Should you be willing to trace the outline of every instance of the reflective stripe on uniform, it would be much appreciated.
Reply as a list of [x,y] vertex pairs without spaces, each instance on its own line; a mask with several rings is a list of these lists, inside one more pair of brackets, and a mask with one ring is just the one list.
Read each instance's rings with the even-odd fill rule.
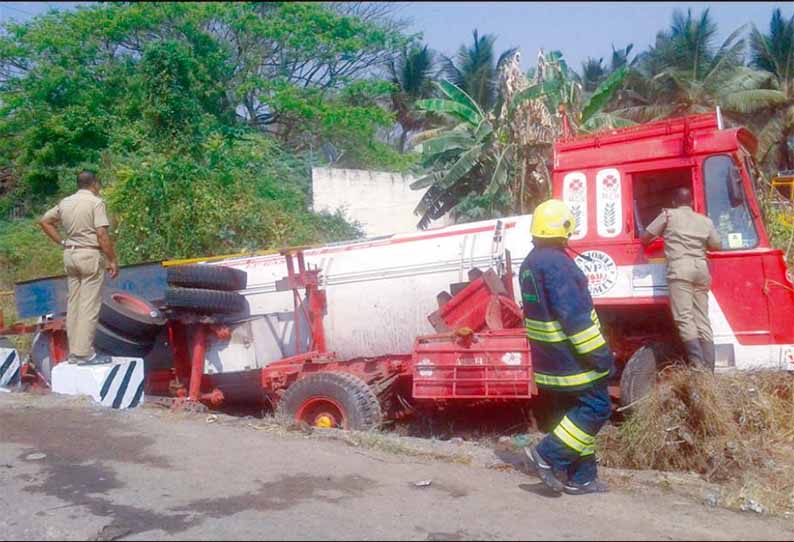
[[543,321],[525,318],[525,325],[527,328],[531,328],[538,331],[562,331],[562,326],[560,322],[555,320],[553,321]]
[[528,338],[543,342],[561,342],[566,340],[567,336],[562,330],[561,324],[557,321],[546,322],[525,318],[525,327]]
[[569,338],[578,354],[586,354],[607,343],[600,332],[600,323],[594,309],[591,312],[591,319],[595,322],[591,326],[569,337],[564,332],[561,324],[558,320],[548,321],[543,321],[525,318],[525,326],[528,338],[543,342],[561,342]]
[[595,437],[582,430],[566,416],[565,416],[559,424],[570,434],[580,441],[587,445],[591,445],[595,443]]
[[580,454],[580,456],[585,456],[594,454],[595,441],[595,437],[583,431],[577,426],[566,416],[562,420],[552,432],[556,436],[567,446]]
[[594,324],[586,329],[571,336],[570,337],[571,342],[575,344],[582,344],[600,335],[599,328]]
[[609,371],[600,372],[593,370],[586,372],[563,376],[550,375],[536,372],[534,375],[536,383],[543,385],[562,388],[569,387],[581,386],[600,379],[608,375]]
[[561,332],[542,332],[534,330],[530,328],[526,328],[526,333],[528,338],[536,340],[543,342],[561,342],[567,340],[567,336]]
[[586,354],[607,343],[600,332],[598,325],[594,324],[593,325],[578,333],[570,337],[570,339],[578,354]]

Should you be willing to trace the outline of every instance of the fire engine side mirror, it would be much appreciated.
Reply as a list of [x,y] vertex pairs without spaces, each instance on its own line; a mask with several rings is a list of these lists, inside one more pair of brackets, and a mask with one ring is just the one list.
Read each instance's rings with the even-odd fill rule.
[[728,191],[731,207],[737,207],[745,202],[741,174],[739,168],[732,164],[728,179]]

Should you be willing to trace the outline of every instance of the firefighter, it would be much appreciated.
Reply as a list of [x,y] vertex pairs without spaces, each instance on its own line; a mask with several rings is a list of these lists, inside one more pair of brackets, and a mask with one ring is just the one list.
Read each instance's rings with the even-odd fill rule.
[[554,491],[575,494],[606,492],[608,487],[597,477],[595,450],[595,436],[611,415],[611,405],[606,382],[615,369],[613,355],[602,334],[589,292],[587,278],[566,252],[567,241],[575,228],[575,219],[563,201],[551,199],[538,206],[533,215],[531,229],[534,247],[521,265],[519,276],[522,295],[526,331],[530,343],[535,381],[545,400],[553,404],[554,428],[539,444],[525,449],[529,462],[543,482]]
[[[69,352],[68,362],[84,365],[107,362],[107,356],[98,356],[93,345],[101,303],[101,293],[106,268],[111,278],[118,276],[118,267],[112,241],[108,233],[109,222],[104,201],[99,196],[101,185],[95,174],[89,171],[82,171],[77,178],[78,190],[72,195],[62,200],[54,207],[46,212],[39,223],[46,235],[64,249],[63,259],[68,285],[68,293],[66,323]],[[58,225],[62,226],[66,235],[63,239],[58,230]]]
[[667,264],[667,277],[672,315],[680,337],[685,347],[689,363],[693,366],[713,371],[715,364],[713,337],[708,314],[708,295],[711,279],[706,259],[706,249],[717,250],[721,248],[721,239],[710,218],[695,212],[692,208],[692,195],[688,188],[679,188],[673,195],[673,209],[665,209],[642,233],[640,239],[643,245],[649,245],[657,236],[663,236],[665,242],[664,251]]

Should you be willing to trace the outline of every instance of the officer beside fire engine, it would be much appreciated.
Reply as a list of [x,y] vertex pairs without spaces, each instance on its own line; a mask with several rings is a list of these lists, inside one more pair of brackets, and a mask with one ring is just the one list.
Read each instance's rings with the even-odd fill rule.
[[528,460],[546,486],[558,493],[579,494],[606,492],[608,487],[597,477],[595,439],[598,432],[610,416],[611,408],[606,379],[615,371],[613,354],[602,334],[588,288],[588,280],[565,250],[569,239],[575,228],[575,218],[563,201],[551,199],[538,206],[533,215],[531,229],[534,247],[521,265],[519,275],[526,331],[530,343],[535,381],[554,412],[554,428],[539,444],[525,449]]
[[706,249],[718,250],[722,247],[721,238],[710,218],[692,210],[692,194],[688,188],[679,188],[673,195],[673,208],[664,210],[642,233],[640,239],[644,246],[660,235],[665,241],[664,251],[667,262],[667,278],[672,315],[680,337],[685,347],[690,365],[713,372],[715,365],[715,357],[712,332],[708,312],[708,296],[711,280],[706,258]]

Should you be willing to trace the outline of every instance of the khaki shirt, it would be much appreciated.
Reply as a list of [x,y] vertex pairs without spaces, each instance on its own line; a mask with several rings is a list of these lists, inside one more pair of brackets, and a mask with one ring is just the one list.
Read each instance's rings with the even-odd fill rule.
[[690,206],[683,206],[673,209],[665,209],[652,223],[647,226],[646,231],[655,236],[662,236],[665,241],[664,253],[668,263],[687,258],[705,260],[707,245],[721,246],[721,239],[713,224],[712,220],[706,216],[695,212]]
[[67,244],[83,247],[99,247],[96,232],[99,227],[109,227],[105,201],[86,189],[80,189],[74,194],[61,200],[56,206],[47,211],[44,215],[44,219],[57,219],[62,225],[65,231]]

